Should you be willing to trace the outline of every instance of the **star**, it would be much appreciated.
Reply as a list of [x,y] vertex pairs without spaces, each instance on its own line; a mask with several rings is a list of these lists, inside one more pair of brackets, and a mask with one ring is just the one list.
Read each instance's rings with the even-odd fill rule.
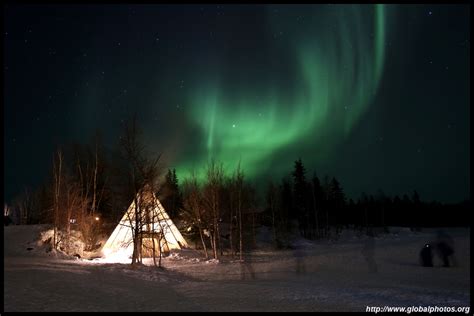
[[233,124],[232,127],[235,128],[236,126],[236,124]]
[[431,15],[432,15],[432,11],[429,11],[428,14]]

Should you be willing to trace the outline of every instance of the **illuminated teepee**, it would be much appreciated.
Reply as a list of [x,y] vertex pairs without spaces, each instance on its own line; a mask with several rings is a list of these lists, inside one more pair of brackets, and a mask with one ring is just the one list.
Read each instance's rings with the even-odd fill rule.
[[[164,209],[154,193],[141,194],[146,197],[146,203],[140,203],[140,196],[137,194],[137,200],[142,208],[139,223],[142,247],[141,257],[151,257],[154,249],[156,255],[160,250],[164,254],[169,253],[170,250],[175,249],[187,248],[188,245],[183,237]],[[136,212],[135,201],[133,201],[102,249],[102,253],[106,258],[128,259],[132,257],[134,244],[133,243],[133,234],[135,230],[136,220]]]

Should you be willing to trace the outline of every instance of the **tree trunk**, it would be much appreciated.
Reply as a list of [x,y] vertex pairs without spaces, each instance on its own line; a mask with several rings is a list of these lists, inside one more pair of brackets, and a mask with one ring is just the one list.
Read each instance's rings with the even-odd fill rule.
[[198,228],[199,228],[200,238],[202,243],[206,258],[207,260],[209,257],[209,256],[205,242],[202,232],[202,229],[200,224]]
[[161,267],[162,265],[162,252],[163,250],[161,244],[162,244],[163,232],[160,232],[159,247],[159,265],[157,266]]
[[139,261],[140,254],[141,250],[140,237],[140,227],[139,229],[140,222],[139,218],[140,214],[139,209],[138,210],[139,206],[137,195],[135,195],[134,204],[135,202],[135,221],[134,234],[133,241],[134,245],[134,249],[132,257],[132,264],[138,263]]
[[241,262],[243,259],[243,242],[242,223],[242,218],[241,199],[241,187],[239,187],[238,204],[239,222],[239,258]]
[[319,228],[318,217],[318,213],[316,204],[316,200],[315,196],[314,189],[312,191],[313,205],[315,220],[315,224],[314,222],[315,227],[314,236],[315,234],[316,238],[319,238]]
[[255,248],[256,244],[256,233],[255,216],[255,212],[252,211],[252,231],[253,245]]
[[[151,233],[152,249],[152,253],[154,266],[157,266],[156,262],[156,258],[155,239],[155,229],[154,225],[155,221],[155,215],[153,211],[153,214],[151,226]],[[158,245],[160,249],[160,257],[159,266],[161,266],[161,249],[160,244],[161,246],[161,240],[159,236],[158,241]],[[161,230],[160,233],[161,235]]]
[[277,236],[276,232],[275,217],[275,207],[274,202],[273,189],[270,193],[270,205],[272,220],[272,224],[273,240],[276,247],[278,246]]
[[58,169],[55,168],[56,177],[55,178],[56,182],[55,195],[54,216],[53,223],[54,226],[53,231],[53,247],[55,250],[57,249],[58,239],[59,214],[60,210],[59,211],[60,205],[60,192],[61,184],[62,162],[62,154],[61,150],[58,150],[57,155],[58,153]]
[[[230,224],[229,231],[230,229],[229,236],[230,250],[232,258],[234,258],[234,253],[233,236],[233,215],[233,202],[231,199],[230,217]],[[231,194],[233,194],[232,192]]]
[[97,187],[97,180],[98,162],[97,149],[97,145],[96,143],[95,156],[94,177],[93,178],[93,192],[92,211],[92,215],[95,216],[96,206]]
[[206,245],[202,232],[203,230],[201,222],[201,214],[199,208],[199,206],[197,210],[198,220],[198,227],[201,240],[205,254],[207,260],[209,257],[209,256]]
[[[213,211],[213,238],[213,250],[214,258],[218,260],[218,233],[219,235],[218,226],[218,216],[217,211],[218,213],[217,206],[215,192],[214,192],[213,193],[212,207]],[[216,188],[213,188],[213,192],[215,189]]]

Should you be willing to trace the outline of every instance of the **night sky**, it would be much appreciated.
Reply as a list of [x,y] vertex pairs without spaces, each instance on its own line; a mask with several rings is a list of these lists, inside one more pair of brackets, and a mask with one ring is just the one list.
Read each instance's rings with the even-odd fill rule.
[[358,198],[362,192],[374,193],[379,189],[390,195],[419,192],[421,199],[454,202],[469,198],[470,185],[470,92],[470,5],[127,5],[120,5],[4,6],[4,195],[7,202],[26,186],[35,188],[49,177],[53,152],[58,144],[90,142],[98,128],[108,148],[116,148],[125,121],[137,113],[146,144],[157,153],[162,153],[166,167],[176,168],[181,180],[194,169],[201,170],[211,157],[223,162],[226,168],[233,169],[239,160],[247,176],[258,184],[271,175],[277,181],[293,169],[293,161],[301,157],[310,177],[315,170],[320,178],[327,174],[340,180],[348,197]]

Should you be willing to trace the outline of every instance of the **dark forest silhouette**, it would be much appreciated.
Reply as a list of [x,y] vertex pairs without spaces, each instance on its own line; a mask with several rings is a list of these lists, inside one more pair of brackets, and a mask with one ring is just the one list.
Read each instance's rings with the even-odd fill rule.
[[[269,227],[276,248],[290,248],[290,236],[298,235],[309,240],[337,238],[343,229],[354,229],[369,236],[388,232],[388,226],[402,226],[418,231],[425,227],[467,226],[470,200],[455,204],[423,201],[416,190],[400,196],[387,196],[380,190],[374,194],[362,193],[358,199],[347,199],[341,182],[334,176],[325,175],[321,179],[314,171],[310,177],[300,157],[288,169],[287,175],[275,183],[269,178],[262,198],[258,199],[257,190],[238,166],[232,175],[225,174],[220,163],[212,162],[206,167],[208,176],[202,184],[193,179],[178,179],[175,169],[160,169],[166,173],[157,189],[157,195],[171,218],[177,222],[186,238],[205,251],[207,257],[209,249],[215,259],[226,253],[244,260],[243,254],[256,246],[257,229],[262,226]],[[63,187],[70,196],[79,196],[84,219],[91,216],[101,216],[100,229],[86,225],[82,229],[89,234],[91,248],[97,240],[91,234],[109,234],[133,198],[124,188],[123,172],[127,166],[116,152],[106,150],[97,136],[92,145],[74,145],[58,150],[63,156]],[[71,198],[59,196],[64,193],[55,190],[56,169],[53,165],[51,180],[35,191],[26,190],[18,195],[5,213],[17,224],[62,223],[60,210],[55,205],[63,199]],[[74,205],[68,205],[67,226],[70,230],[69,222],[74,216]]]

